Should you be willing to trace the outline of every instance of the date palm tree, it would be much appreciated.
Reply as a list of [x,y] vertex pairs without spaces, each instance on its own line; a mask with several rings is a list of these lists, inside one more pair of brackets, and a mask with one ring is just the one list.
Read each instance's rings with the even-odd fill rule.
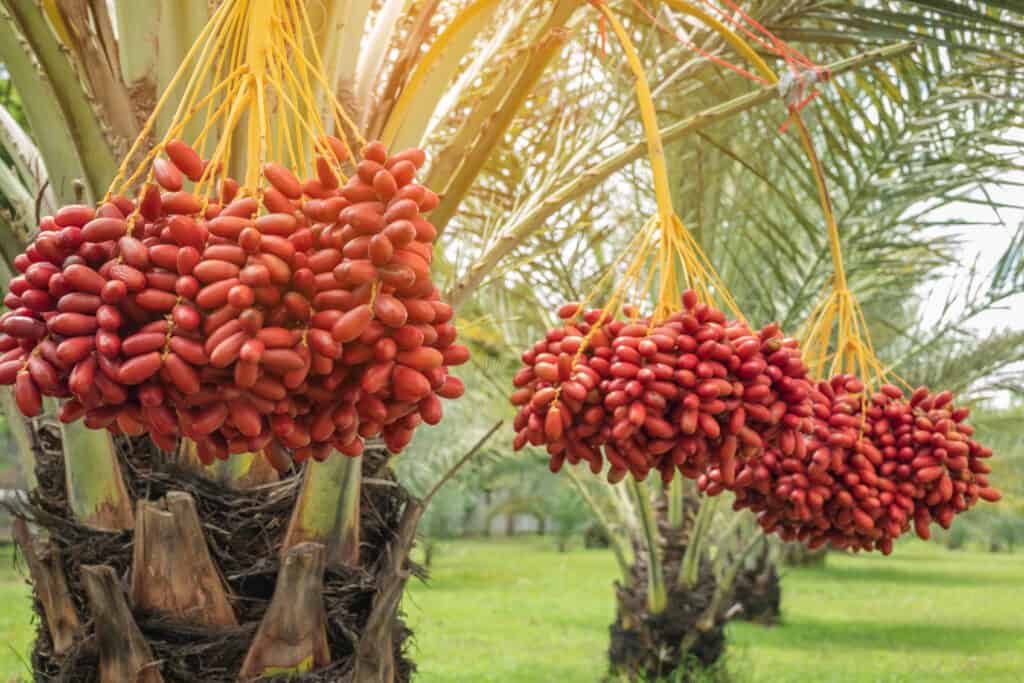
[[[406,492],[385,452],[372,447],[361,459],[332,458],[279,478],[259,458],[243,457],[209,469],[148,444],[57,424],[52,410],[22,426],[23,442],[35,458],[38,484],[23,514],[47,534],[43,542],[19,526],[41,620],[32,663],[35,680],[235,680],[290,672],[301,680],[406,681],[412,673],[400,608],[404,584],[417,569],[407,560],[425,501]],[[582,0],[321,0],[307,5],[315,40],[331,85],[367,138],[383,138],[392,148],[423,145],[430,155],[426,182],[443,197],[432,217],[445,247],[435,266],[477,358],[467,403],[492,401],[511,373],[516,353],[549,325],[552,303],[584,294],[637,227],[635,216],[649,201],[641,132],[632,98],[632,80],[613,46],[603,55],[599,14]],[[835,78],[813,109],[816,142],[829,149],[830,179],[837,188],[854,282],[879,326],[948,255],[949,240],[924,240],[916,231],[931,219],[918,202],[935,197],[947,203],[1015,163],[993,138],[1011,125],[1020,91],[1020,57],[1012,40],[1021,20],[1003,2],[928,3],[753,0],[746,13],[823,64]],[[682,13],[691,2],[609,1],[633,33],[653,84],[679,206],[753,320],[779,319],[794,328],[829,275],[809,177],[788,139],[775,134],[780,120],[777,91],[719,70],[692,50],[728,55],[722,40]],[[9,279],[12,261],[42,217],[64,203],[97,200],[213,9],[222,2],[270,2],[274,0],[56,0],[0,0],[0,61],[21,105],[0,110],[0,245]],[[693,651],[709,662],[719,653],[730,575],[756,539],[728,521],[714,563],[694,530],[711,526],[712,511],[679,491],[597,489],[581,483],[598,509],[611,510],[601,497],[617,499],[623,576],[612,646],[613,668],[631,675],[666,673]],[[498,410],[455,412],[442,428],[470,459]],[[914,355],[904,329],[891,330],[892,345]],[[694,610],[697,593],[709,602]]]
[[[1006,272],[1021,259],[1019,245],[1007,250],[1000,273],[977,273],[958,301],[949,301],[940,320],[916,324],[932,281],[953,271],[970,280],[971,263],[956,265],[959,239],[970,229],[1012,230],[1001,217],[1014,209],[988,197],[989,183],[1011,187],[1020,152],[997,144],[1015,125],[1020,78],[1011,35],[1018,16],[963,3],[958,14],[930,11],[905,3],[825,5],[818,3],[754,3],[761,23],[827,62],[839,62],[878,40],[920,40],[915,49],[837,80],[836,89],[808,106],[806,116],[825,164],[841,228],[851,286],[863,303],[880,352],[908,381],[953,388],[966,400],[984,401],[988,381],[1020,359],[1022,335],[1012,332],[981,342],[968,331],[972,320],[1019,291],[1020,281]],[[654,76],[676,206],[726,280],[748,318],[760,324],[776,319],[794,333],[829,283],[828,248],[811,177],[794,138],[777,134],[784,115],[780,107],[756,108],[702,129],[701,121],[715,105],[750,92],[748,79],[697,59],[666,59],[681,43],[637,10],[630,23]],[[724,623],[736,612],[735,579],[744,569],[743,561],[760,552],[754,525],[735,527],[727,503],[701,502],[683,487],[663,492],[657,487],[609,487],[581,481],[596,515],[608,528],[622,571],[609,653],[612,672],[634,676],[664,676],[689,662],[712,663],[722,651]],[[584,298],[633,235],[616,228],[653,211],[647,167],[637,163],[560,215],[530,243],[517,247],[501,291],[477,293],[513,348],[526,348],[553,324],[550,303]],[[534,110],[537,131],[557,129],[562,140],[584,125],[585,154],[619,146],[638,154],[639,123],[624,113],[631,112],[629,75],[622,71],[622,82],[592,97],[603,102],[604,123],[565,116],[561,100]],[[495,190],[479,196],[481,240],[495,243],[507,232],[490,201],[545,179],[529,176],[532,148],[524,146],[492,169]],[[688,36],[713,54],[731,54],[712,37],[695,31]],[[924,363],[929,351],[945,353],[947,375]],[[659,16],[664,24],[679,27],[678,18],[667,8]],[[991,133],[977,137],[955,133],[976,126]],[[992,222],[976,218],[978,204],[991,211]],[[566,156],[565,166],[579,169],[580,153]],[[763,563],[762,573],[774,572],[772,563]],[[978,98],[981,87],[993,95]],[[1004,387],[1018,379],[1002,377]]]

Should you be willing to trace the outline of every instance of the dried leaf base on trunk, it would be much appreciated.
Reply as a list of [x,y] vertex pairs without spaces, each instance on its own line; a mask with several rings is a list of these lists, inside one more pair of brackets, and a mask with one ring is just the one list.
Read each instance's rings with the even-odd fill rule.
[[280,477],[267,458],[260,453],[244,453],[224,461],[218,460],[205,469],[205,473],[223,486],[238,490],[247,490],[279,481]]
[[45,616],[41,623],[46,623],[54,650],[57,655],[62,656],[70,650],[81,625],[69,592],[63,562],[58,551],[48,545],[43,546],[31,537],[26,520],[18,518],[14,523],[14,536],[27,565],[37,598]]
[[99,653],[99,683],[163,683],[159,662],[154,657],[151,649],[136,623],[114,569],[109,566],[86,565],[81,567],[81,576],[94,624],[96,642]]
[[[647,604],[647,568],[643,553],[637,553],[638,561],[633,565],[628,582],[616,585],[617,610],[615,622],[610,627],[609,661],[612,675],[636,681],[688,680],[687,672],[697,668],[709,668],[719,660],[725,648],[724,617],[720,614],[709,623],[704,623],[707,609],[711,605],[717,586],[709,561],[702,561],[696,586],[691,590],[676,587],[676,581],[686,547],[680,532],[668,532],[662,527],[664,558],[662,564],[668,588],[668,607],[659,614],[650,614]],[[680,648],[684,640],[694,643],[684,651]]]
[[237,623],[221,579],[210,557],[193,498],[187,493],[172,491],[161,501],[138,500],[131,577],[131,599],[135,609],[162,614],[188,622],[209,625],[233,626]]
[[323,577],[325,569],[325,548],[320,544],[304,543],[295,546],[285,556],[271,603],[251,644],[240,674],[241,680],[246,681],[257,679],[268,674],[281,673],[302,673],[326,666],[331,661],[326,639],[325,616],[322,598]]
[[[193,498],[211,561],[223,577],[238,626],[212,626],[131,606],[134,619],[166,683],[234,683],[273,597],[282,563],[278,550],[284,538],[299,489],[300,477],[291,477],[253,491],[228,491],[194,469],[176,467],[171,456],[157,452],[147,439],[119,442],[125,485],[134,500],[162,501],[170,492],[183,491]],[[133,563],[133,532],[104,533],[77,524],[68,509],[58,431],[45,425],[35,434],[38,484],[27,511],[30,521],[46,530],[60,558],[72,603],[82,623],[80,634],[64,656],[57,656],[40,599],[35,601],[40,625],[32,662],[35,682],[99,683],[100,646],[83,580],[82,565],[109,565],[127,591]],[[325,570],[322,596],[330,666],[288,679],[302,683],[351,681],[360,641],[375,607],[379,590],[394,583],[393,559],[406,542],[397,540],[408,498],[399,486],[374,483],[391,477],[382,454],[369,451],[364,460],[365,483],[361,497],[361,562],[357,568]],[[390,654],[396,683],[409,681],[414,668],[403,652],[410,632],[397,614],[383,628],[392,636]]]

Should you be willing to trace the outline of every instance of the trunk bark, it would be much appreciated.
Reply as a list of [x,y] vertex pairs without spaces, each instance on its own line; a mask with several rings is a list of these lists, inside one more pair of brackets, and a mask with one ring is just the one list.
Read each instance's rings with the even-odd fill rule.
[[[79,683],[113,680],[231,683],[260,676],[288,673],[293,681],[352,681],[372,653],[391,681],[408,682],[415,669],[404,653],[409,633],[396,606],[407,576],[418,571],[407,559],[413,536],[406,520],[419,507],[394,480],[384,452],[368,449],[361,462],[365,479],[360,502],[362,558],[357,567],[325,567],[322,545],[302,544],[282,556],[281,549],[301,483],[301,473],[252,490],[232,490],[212,481],[208,475],[155,449],[148,439],[120,440],[119,459],[126,487],[140,509],[135,529],[117,533],[97,531],[78,522],[68,507],[59,430],[44,423],[33,436],[38,484],[23,512],[28,522],[46,532],[50,548],[35,572],[46,577],[34,594],[39,626],[32,659],[35,681]],[[108,646],[114,641],[132,644],[124,653]],[[56,599],[65,592],[70,601],[64,605]],[[379,642],[363,642],[370,631]]]
[[648,579],[647,554],[641,547],[635,548],[635,560],[625,583],[616,583],[617,612],[615,621],[610,628],[609,662],[612,676],[634,681],[691,680],[692,674],[715,664],[722,655],[725,645],[724,626],[727,618],[718,609],[712,616],[707,613],[713,602],[717,586],[711,563],[706,556],[700,559],[697,582],[691,590],[680,585],[678,579],[692,526],[695,510],[688,510],[685,518],[688,522],[683,529],[673,529],[665,524],[666,510],[663,504],[658,511],[661,568],[668,592],[667,608],[658,614],[652,614],[648,607]]

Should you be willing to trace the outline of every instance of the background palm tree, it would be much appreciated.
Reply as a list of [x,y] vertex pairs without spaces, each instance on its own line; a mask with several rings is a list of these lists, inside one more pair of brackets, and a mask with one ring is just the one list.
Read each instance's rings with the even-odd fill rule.
[[[234,681],[248,650],[260,656],[255,672],[319,667],[307,680],[407,680],[411,672],[398,608],[421,504],[395,480],[388,458],[376,451],[355,462],[336,457],[275,482],[245,459],[209,472],[173,463],[144,442],[109,443],[84,429],[57,430],[51,413],[28,425],[40,484],[29,516],[50,532],[50,546],[31,563],[43,617],[34,660],[38,680],[95,680],[97,669],[113,667],[111,642],[131,641],[129,667],[157,659],[168,679]],[[460,312],[460,328],[475,348],[468,395],[439,430],[423,431],[403,459],[457,463],[506,409],[498,405],[521,350],[552,324],[555,304],[587,293],[652,209],[643,146],[629,75],[615,47],[602,54],[598,14],[580,1],[329,0],[308,4],[319,30],[315,41],[342,100],[370,138],[382,136],[398,147],[424,143],[431,159],[426,180],[444,199],[432,216],[444,238],[435,270]],[[939,380],[922,359],[939,347],[974,363],[951,362],[941,382],[967,391],[995,373],[1008,385],[1022,340],[1012,331],[980,348],[961,329],[972,313],[996,305],[1020,289],[1018,240],[997,277],[979,280],[966,303],[926,330],[914,329],[923,284],[954,260],[957,231],[937,209],[962,201],[987,202],[984,187],[1020,164],[1019,151],[1000,137],[1019,121],[1021,16],[1007,2],[823,2],[819,0],[754,0],[743,7],[754,18],[837,75],[805,114],[826,164],[842,224],[849,274],[886,357],[909,376]],[[791,138],[776,131],[784,116],[773,91],[712,65],[637,8],[655,9],[658,22],[712,53],[736,59],[708,30],[661,3],[612,1],[643,50],[668,147],[676,204],[753,322],[777,320],[794,330],[807,314],[831,276],[810,174]],[[0,115],[1,248],[8,265],[42,216],[63,202],[96,200],[214,5],[204,0],[137,2],[1,0],[0,57],[17,97]],[[692,655],[708,664],[719,655],[734,577],[757,540],[750,521],[655,487],[612,490],[588,480],[579,484],[612,531],[623,572],[612,646],[612,667],[632,675],[668,673]],[[133,558],[133,521],[184,500],[176,492],[187,492],[199,513],[192,531],[223,578],[238,626],[187,623],[189,611],[143,610],[134,588],[128,603],[115,580],[148,560]],[[326,550],[326,579],[318,578],[322,552],[280,554],[291,519]],[[305,608],[322,627],[252,641],[259,623],[285,623]],[[281,594],[304,587],[323,600],[273,600],[276,585]],[[420,496],[442,478],[408,475]],[[719,530],[705,543],[693,528]],[[651,607],[651,591],[672,597]],[[65,580],[72,600],[57,600]]]
[[[911,382],[952,388],[968,401],[987,398],[993,377],[1004,387],[1018,382],[1022,335],[1011,330],[980,342],[969,326],[975,317],[1020,292],[1019,283],[1004,272],[977,273],[939,320],[918,321],[927,283],[947,273],[966,231],[992,227],[1012,231],[1002,220],[1007,208],[986,197],[988,184],[1011,179],[1020,162],[1019,145],[1001,144],[1019,119],[1020,66],[1014,36],[1021,17],[978,4],[938,7],[916,3],[836,4],[810,3],[748,3],[747,12],[820,62],[841,60],[876,42],[912,38],[923,41],[916,50],[842,78],[806,111],[824,161],[840,221],[851,285],[864,306],[881,355]],[[778,134],[782,111],[768,107],[744,112],[667,148],[677,208],[720,271],[748,317],[758,324],[777,319],[794,332],[820,297],[832,274],[812,179],[795,138]],[[678,585],[679,561],[695,539],[688,534],[697,505],[686,506],[676,531],[667,522],[669,506],[651,493],[660,537],[644,534],[643,501],[617,489],[602,503],[600,489],[591,493],[620,539],[619,555],[627,557],[611,651],[612,669],[659,675],[692,657],[707,663],[720,653],[721,628],[732,607],[729,563],[696,588]],[[578,203],[550,215],[548,229],[515,248],[513,273],[476,297],[502,321],[495,325],[527,347],[550,323],[551,301],[576,300],[586,295],[633,234],[622,227],[653,211],[646,166],[633,165]],[[688,49],[637,10],[630,25],[655,71],[660,120],[669,129],[686,127],[698,113],[750,90],[747,79],[689,56]],[[622,75],[588,96],[605,102],[596,116],[581,117],[556,93],[533,107],[537,130],[559,130],[557,138],[590,140],[584,151],[565,155],[564,167],[578,168],[579,159],[636,139],[641,133],[632,108],[628,73]],[[535,147],[513,145],[490,175],[481,176],[478,212],[495,217],[489,198],[516,196],[515,216],[528,216],[551,191],[547,176],[535,177],[528,161]],[[665,10],[658,17],[712,53],[729,54],[716,40]],[[455,219],[461,234],[476,227],[481,241],[493,243],[511,230],[496,219],[477,221],[469,216]],[[956,217],[956,209],[979,202],[993,210],[991,224]],[[580,74],[606,66],[593,50],[578,59]],[[652,610],[647,595],[668,589],[671,609]],[[1010,246],[1003,263],[1020,263],[1020,247]],[[691,567],[705,564],[698,545]],[[927,357],[945,358],[943,373]],[[688,653],[679,643],[690,642],[697,651]]]

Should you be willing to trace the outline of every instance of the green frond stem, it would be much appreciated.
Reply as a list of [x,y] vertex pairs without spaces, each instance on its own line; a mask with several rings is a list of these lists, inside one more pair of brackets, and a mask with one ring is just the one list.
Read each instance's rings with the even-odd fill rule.
[[74,515],[82,524],[98,530],[115,532],[131,529],[134,525],[133,505],[125,486],[112,437],[106,430],[90,430],[81,422],[61,425],[68,504]]
[[[469,97],[470,109],[459,125],[457,136],[471,136],[470,143],[484,126],[480,110],[493,112],[496,106],[489,106],[486,101],[497,96],[504,97],[507,89],[504,84],[525,66],[525,56],[533,45],[529,43],[519,45],[515,44],[516,37],[524,34],[532,23],[534,11],[541,0],[529,0],[508,14],[469,63],[459,72],[458,77],[446,90],[438,101],[420,138],[424,144],[431,140],[435,132],[444,126],[456,109],[467,104]],[[455,139],[449,139],[429,161],[430,174],[434,175],[434,168],[441,162],[442,156],[448,157],[444,165],[449,169],[440,176],[446,182],[448,177],[455,169],[466,147],[459,148]],[[500,71],[493,76],[494,80],[486,94],[474,93],[475,86],[483,74],[494,68],[495,64],[500,64]],[[477,120],[471,128],[471,120]]]
[[585,502],[591,510],[608,539],[623,577],[628,577],[630,570],[630,565],[627,559],[627,555],[624,543],[602,508],[587,489],[586,485],[582,483],[572,467],[566,469],[571,480]]
[[[0,23],[10,23],[22,39],[7,48],[0,48],[0,58],[7,62],[7,52],[21,50],[28,53],[29,66],[28,73],[19,74],[11,70],[17,87],[25,102],[25,77],[44,82],[50,86],[48,96],[51,106],[55,104],[68,124],[67,132],[74,131],[73,148],[78,150],[83,167],[85,181],[93,197],[101,197],[105,185],[116,171],[116,163],[107,128],[91,98],[45,14],[34,0],[7,0],[5,14]],[[29,117],[36,129],[36,139],[46,138],[51,132],[53,111],[37,111],[40,117]],[[0,35],[0,44],[7,39]],[[72,178],[64,178],[69,184]]]
[[700,559],[703,553],[706,540],[708,536],[712,521],[720,501],[720,497],[704,497],[701,502],[690,538],[684,556],[677,580],[677,586],[690,589],[696,586],[699,574]]
[[[389,147],[399,148],[418,143],[420,135],[425,128],[449,82],[458,72],[459,64],[469,52],[474,41],[483,30],[488,27],[499,4],[498,0],[475,0],[462,9],[445,27],[413,68],[401,93],[389,111],[380,133],[380,139]],[[358,95],[362,98],[363,75],[360,74]],[[383,102],[380,106],[389,106],[390,102]]]
[[651,614],[660,614],[667,606],[667,592],[659,552],[659,544],[657,527],[649,490],[646,484],[630,478],[629,487],[639,514],[643,535],[643,543],[646,556],[648,583],[647,605]]
[[[483,126],[470,145],[462,150],[460,163],[454,173],[443,179],[444,185],[438,185],[441,202],[431,213],[431,219],[438,231],[442,233],[488,160],[547,68],[559,53],[569,37],[566,25],[581,5],[575,0],[558,0],[544,22],[537,30],[532,39],[534,47],[522,68],[510,71],[505,82],[498,84],[496,91],[500,91],[501,97],[486,98],[482,104],[491,110],[486,118],[487,125]],[[432,171],[431,176],[435,181],[440,180]],[[478,117],[483,116],[483,111],[473,113]]]
[[27,235],[35,228],[34,199],[15,171],[0,159],[0,194],[10,205],[14,211],[14,217],[20,228],[18,234]]
[[405,13],[409,0],[384,0],[379,5],[372,28],[368,27],[368,38],[363,49],[359,50],[359,57],[356,66],[354,89],[355,107],[361,129],[365,128],[371,117],[374,90],[380,81],[387,62],[387,58],[394,34]]
[[[238,490],[250,489],[265,484],[277,481],[279,476],[262,453],[254,452],[234,454],[226,460],[217,460],[206,468],[206,474],[226,487]],[[189,454],[192,449],[184,449],[185,454]]]
[[13,265],[13,260],[25,247],[24,235],[18,233],[17,229],[21,224],[13,224],[4,214],[0,212],[0,259],[2,263],[0,267],[0,286],[6,289],[16,270]]
[[[647,151],[647,144],[645,140],[630,145],[620,152],[576,174],[546,196],[544,200],[507,228],[448,290],[446,300],[457,308],[464,304],[499,262],[543,226],[546,221],[566,204],[587,194],[616,172],[643,157]],[[759,89],[710,108],[664,128],[660,132],[664,144],[676,142],[713,124],[729,119],[762,104],[776,100],[780,96],[775,86],[766,86]],[[883,61],[894,59],[915,50],[916,42],[903,42],[863,53],[835,62],[827,67],[833,76]]]
[[684,483],[682,477],[677,475],[672,480],[668,487],[664,490],[668,501],[668,517],[667,521],[669,526],[674,529],[678,529],[683,526],[684,518],[684,500],[685,496]]
[[[404,87],[422,52],[422,46],[428,42],[433,31],[433,19],[439,8],[441,0],[425,0],[409,8],[405,19],[406,33],[397,53],[390,59],[391,67],[382,88],[377,91],[376,105],[365,127],[366,135],[372,139],[378,138],[389,118],[392,105],[398,100],[398,94]],[[414,143],[406,144],[398,142],[389,146],[396,150],[407,148]],[[475,33],[467,37],[467,48],[474,44]],[[491,17],[486,16],[481,19],[484,26],[489,26]]]
[[[473,147],[487,123],[504,101],[512,84],[518,79],[526,65],[514,60],[501,78],[499,83],[474,103],[452,139],[439,149],[430,162],[425,183],[428,187],[445,188],[450,184],[456,172],[462,165],[467,150]],[[442,224],[438,229],[440,234],[446,225]],[[437,222],[436,218],[432,215],[432,221]],[[459,104],[453,101],[452,106]]]
[[359,562],[360,524],[360,499],[362,484],[363,457],[348,457],[336,452],[322,462],[311,461],[306,468],[299,497],[294,508],[286,537],[281,549],[282,557],[294,546],[306,542],[322,543],[327,549],[329,567],[355,567]]
[[353,90],[356,64],[360,51],[348,48],[359,43],[371,5],[371,0],[323,0],[317,3],[310,3],[307,9],[312,25],[318,28],[316,36],[316,48],[325,67],[325,77],[333,92],[328,94],[322,87],[317,94],[317,105],[322,119],[326,122],[333,119],[329,94],[335,94],[346,106]]
[[735,581],[747,557],[757,545],[763,542],[767,542],[765,535],[758,533],[753,533],[746,544],[733,559],[731,566],[724,576],[719,577],[714,595],[710,603],[697,623],[697,628],[688,632],[681,645],[682,650],[686,651],[693,646],[702,633],[711,629],[715,621],[725,599],[732,594]]
[[11,158],[18,175],[29,193],[40,200],[40,211],[51,215],[56,210],[54,193],[47,181],[46,169],[41,155],[37,146],[18,122],[6,108],[0,108],[0,148],[4,149]]
[[115,15],[118,32],[118,53],[123,79],[127,85],[134,86],[146,80],[151,81],[155,90],[157,56],[160,50],[154,50],[151,41],[153,36],[149,31],[138,28],[158,26],[160,19],[160,6],[153,2],[138,2],[138,0],[114,0]]
[[[209,20],[209,3],[205,0],[159,0],[158,45],[156,68],[157,92],[164,94],[174,79],[184,59]],[[167,107],[159,111],[156,132],[161,137],[171,124],[174,114],[173,107]],[[193,139],[202,127],[200,122],[192,122],[179,136],[185,139]],[[184,92],[184,84],[177,86],[177,101]]]
[[723,568],[729,557],[729,546],[732,538],[737,537],[737,543],[742,543],[749,539],[749,535],[761,535],[760,529],[751,522],[752,515],[741,513],[734,514],[725,529],[717,534],[715,538],[716,554],[713,567],[715,576],[722,576]]
[[22,34],[14,17],[8,11],[4,5],[0,3],[0,59],[4,64],[17,91],[30,125],[33,129],[46,172],[58,201],[70,202],[75,200],[73,181],[86,177],[86,173],[78,144],[72,133],[73,127],[61,106],[53,83],[34,58],[32,49]]
[[328,564],[334,566],[358,566],[360,557],[361,523],[360,519],[362,486],[363,481],[362,458],[347,458],[346,469],[338,512],[338,531],[335,544],[329,548]]

